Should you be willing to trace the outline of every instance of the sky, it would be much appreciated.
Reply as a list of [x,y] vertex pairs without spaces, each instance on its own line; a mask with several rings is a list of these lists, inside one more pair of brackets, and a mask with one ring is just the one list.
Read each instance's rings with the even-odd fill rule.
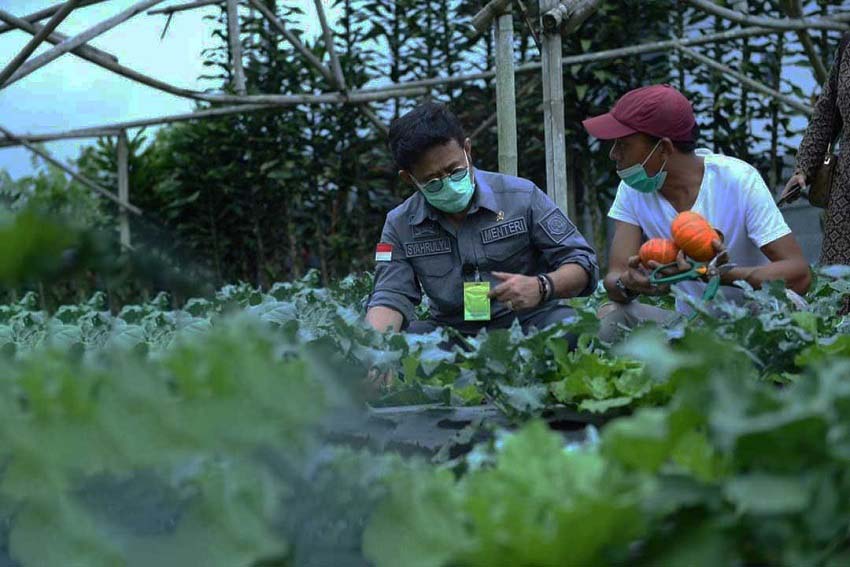
[[[174,96],[123,78],[69,53],[0,91],[0,125],[17,134],[51,132],[193,111],[194,101]],[[216,6],[175,13],[164,39],[159,39],[168,16],[141,13],[92,41],[91,45],[117,56],[121,64],[174,85],[200,91],[213,85],[197,80],[204,72],[201,51],[216,44],[211,36],[212,22],[205,21],[203,16],[220,13]],[[110,0],[99,4],[75,10],[57,29],[65,35],[75,35],[135,4],[139,0]],[[30,153],[24,148],[1,148],[0,153],[0,169],[5,169],[15,178],[32,172]],[[23,48],[32,36],[16,30],[0,35],[0,62],[2,67]],[[0,8],[20,17],[55,4],[60,0],[0,0]],[[78,156],[81,145],[95,142],[90,139],[51,142],[45,145],[52,154],[66,162]],[[310,2],[305,1],[307,13],[306,34],[312,36],[318,33],[318,24]],[[154,8],[184,3],[189,0],[166,0]],[[54,46],[46,42],[30,58],[36,56]]]
[[[18,134],[52,132],[84,127],[104,125],[115,122],[189,112],[194,108],[194,102],[159,91],[123,78],[68,53],[0,92],[0,125]],[[208,7],[174,14],[165,38],[160,38],[167,16],[142,13],[89,43],[116,56],[122,64],[177,86],[200,90],[212,86],[197,79],[204,73],[201,51],[216,44],[211,35],[213,25],[203,17],[218,14],[218,7]],[[76,10],[57,28],[65,35],[74,35],[134,4],[139,0],[110,0],[100,4]],[[0,169],[5,169],[15,178],[32,172],[30,153],[22,148],[0,148]],[[31,36],[23,32],[11,31],[0,36],[0,62],[2,66],[19,52]],[[59,0],[0,0],[0,8],[20,17],[54,4]],[[93,143],[94,139],[51,142],[45,145],[52,154],[66,162],[77,156],[82,145]],[[305,6],[305,31],[309,38],[320,33],[312,2],[300,0]],[[794,79],[808,92],[815,87],[810,72],[788,68]],[[167,0],[155,7],[179,4],[188,0]],[[49,49],[52,45],[44,43],[31,58]],[[332,21],[335,13],[329,9],[329,17]],[[327,7],[332,0],[323,0]]]

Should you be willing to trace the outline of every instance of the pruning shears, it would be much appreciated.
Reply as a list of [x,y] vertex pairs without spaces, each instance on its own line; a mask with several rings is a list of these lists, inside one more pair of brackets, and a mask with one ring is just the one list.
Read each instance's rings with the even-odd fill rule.
[[728,253],[724,250],[709,262],[697,262],[690,259],[686,259],[691,269],[665,276],[664,271],[677,268],[679,264],[675,262],[659,266],[652,271],[649,280],[652,285],[668,285],[686,281],[702,279],[707,281],[707,285],[702,297],[703,301],[709,301],[715,297],[719,289],[722,275],[734,268],[736,264],[729,263],[719,264],[719,260]]

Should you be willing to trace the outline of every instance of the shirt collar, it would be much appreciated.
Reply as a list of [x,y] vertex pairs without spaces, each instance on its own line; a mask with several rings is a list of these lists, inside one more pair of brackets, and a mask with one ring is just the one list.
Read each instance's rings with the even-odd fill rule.
[[[475,191],[470,209],[468,214],[472,214],[483,208],[495,212],[499,211],[494,193],[482,174],[477,168],[473,168],[473,173],[475,181]],[[416,197],[418,204],[416,211],[411,218],[411,224],[416,225],[422,223],[425,219],[436,220],[439,218],[440,212],[429,204],[418,189]]]
[[499,211],[495,196],[492,189],[485,179],[481,171],[474,169],[474,176],[476,184],[476,191],[473,199],[473,203],[468,214],[476,213],[480,208],[484,208],[495,213]]

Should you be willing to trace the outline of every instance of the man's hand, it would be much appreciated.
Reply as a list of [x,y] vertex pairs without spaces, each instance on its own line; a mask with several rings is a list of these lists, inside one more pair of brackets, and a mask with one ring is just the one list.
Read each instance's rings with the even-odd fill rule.
[[494,299],[503,303],[511,310],[516,311],[527,309],[535,307],[539,304],[541,297],[539,283],[536,277],[500,272],[492,272],[492,275],[503,282],[490,291],[489,295],[490,299]]
[[392,369],[381,369],[377,367],[372,367],[367,374],[366,385],[371,394],[376,395],[382,394],[394,384],[396,379],[396,372]]
[[655,286],[650,283],[649,276],[641,266],[641,261],[639,256],[635,255],[630,257],[628,261],[628,269],[621,273],[620,279],[625,287],[630,290],[645,295],[663,295],[669,292],[670,287],[666,285]]
[[382,306],[370,307],[365,318],[366,322],[370,325],[377,331],[382,333],[388,331],[395,332],[399,332],[402,326],[404,320],[402,314],[394,309]]
[[[677,255],[675,261],[675,266],[671,266],[659,272],[664,276],[671,276],[690,270],[691,266],[687,260],[684,251],[680,250]],[[648,264],[649,270],[654,271],[662,265],[651,259]]]
[[715,252],[715,265],[719,266],[730,262],[729,256],[728,251],[724,243],[720,239],[716,239],[711,242]]

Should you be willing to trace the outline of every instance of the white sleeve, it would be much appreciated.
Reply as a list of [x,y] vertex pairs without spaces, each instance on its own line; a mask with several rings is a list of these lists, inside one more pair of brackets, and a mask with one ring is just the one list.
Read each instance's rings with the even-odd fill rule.
[[742,178],[740,187],[745,199],[745,216],[747,233],[752,243],[759,248],[791,233],[791,230],[774,201],[773,196],[758,171],[753,167],[749,173]]
[[633,201],[628,194],[632,191],[621,182],[619,186],[614,200],[608,213],[608,217],[616,220],[625,222],[640,227],[640,223],[634,210]]

